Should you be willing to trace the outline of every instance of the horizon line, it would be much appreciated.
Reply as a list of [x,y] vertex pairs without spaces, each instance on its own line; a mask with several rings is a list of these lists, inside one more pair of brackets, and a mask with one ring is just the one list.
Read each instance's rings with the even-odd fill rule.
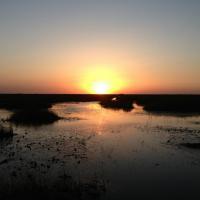
[[112,96],[110,95],[200,95],[200,93],[121,93],[105,94],[97,94],[81,93],[77,94],[79,93],[0,93],[0,95],[94,95],[99,96],[108,95]]

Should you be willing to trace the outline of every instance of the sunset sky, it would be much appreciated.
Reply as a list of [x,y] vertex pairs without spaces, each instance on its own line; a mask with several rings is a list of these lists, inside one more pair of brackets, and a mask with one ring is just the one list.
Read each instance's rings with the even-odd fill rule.
[[108,93],[200,93],[200,0],[0,0],[0,93],[104,93],[104,89]]

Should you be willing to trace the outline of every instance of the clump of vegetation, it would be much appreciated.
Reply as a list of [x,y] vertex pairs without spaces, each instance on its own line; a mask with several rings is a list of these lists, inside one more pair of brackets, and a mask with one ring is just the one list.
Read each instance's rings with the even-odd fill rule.
[[100,104],[102,107],[116,110],[122,110],[128,112],[129,112],[134,108],[133,105],[133,100],[124,95],[118,95],[117,97],[111,98],[106,98],[101,100],[100,103]]
[[14,132],[12,126],[6,127],[1,124],[0,125],[0,139],[9,138],[14,136]]
[[24,110],[21,110],[13,112],[15,113],[10,117],[9,121],[15,124],[20,125],[34,126],[47,125],[52,123],[60,119],[62,119],[61,118],[57,116],[57,115],[50,111],[45,109],[37,109],[33,110],[28,109]]

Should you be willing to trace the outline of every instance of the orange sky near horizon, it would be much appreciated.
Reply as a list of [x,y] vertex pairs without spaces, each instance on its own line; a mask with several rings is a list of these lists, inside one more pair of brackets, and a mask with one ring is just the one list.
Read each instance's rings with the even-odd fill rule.
[[200,28],[199,13],[200,5],[197,1],[180,3],[176,1],[147,1],[143,0],[137,1],[96,2],[90,0],[66,2],[62,1],[30,1],[19,0],[18,2],[0,2],[0,27],[0,93],[71,93],[75,94],[94,93],[121,93],[125,94],[142,93],[146,94],[159,93],[184,93],[200,94],[200,59],[199,55],[200,39]]

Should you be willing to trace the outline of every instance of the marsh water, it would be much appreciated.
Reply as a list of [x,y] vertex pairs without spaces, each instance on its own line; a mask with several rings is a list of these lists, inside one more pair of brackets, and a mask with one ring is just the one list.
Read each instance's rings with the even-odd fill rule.
[[[12,125],[16,134],[13,138],[1,141],[0,144],[0,179],[1,195],[14,192],[17,190],[26,191],[36,188],[42,191],[48,191],[50,195],[55,192],[71,198],[90,199],[128,199],[136,197],[148,197],[152,196],[161,198],[186,197],[200,196],[199,192],[200,178],[200,150],[197,148],[188,148],[187,144],[200,143],[200,116],[196,115],[181,115],[170,113],[158,114],[145,112],[142,107],[136,106],[132,111],[128,112],[103,108],[96,102],[89,103],[64,103],[55,105],[50,109],[63,119],[61,119],[49,125],[31,126],[20,126]],[[8,118],[11,112],[4,110],[0,110],[0,116],[2,120]]]

